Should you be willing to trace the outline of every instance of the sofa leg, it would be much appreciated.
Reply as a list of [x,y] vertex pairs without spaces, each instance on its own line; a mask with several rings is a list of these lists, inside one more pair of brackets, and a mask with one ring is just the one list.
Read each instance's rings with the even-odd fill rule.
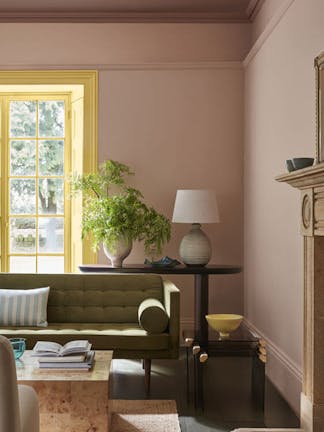
[[146,394],[148,395],[150,391],[150,383],[151,365],[151,359],[144,359],[145,380],[145,386]]

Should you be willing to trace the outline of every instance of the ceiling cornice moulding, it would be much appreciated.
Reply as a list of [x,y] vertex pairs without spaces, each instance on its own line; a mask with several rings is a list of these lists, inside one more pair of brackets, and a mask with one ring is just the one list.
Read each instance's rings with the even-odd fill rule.
[[246,14],[249,18],[249,19],[252,23],[258,13],[261,9],[266,0],[250,0],[250,1],[246,10]]
[[[84,11],[58,11],[52,12],[10,11],[2,12],[0,14],[0,22],[3,23],[93,23],[249,23],[250,19],[249,15],[236,12],[228,12],[224,13],[214,12],[130,12]],[[263,0],[250,0],[255,3]]]
[[250,51],[247,55],[243,61],[244,68],[246,68],[260,50],[268,38],[272,33],[285,15],[288,10],[295,0],[282,0],[282,4],[281,6],[268,23],[263,31],[252,47]]
[[14,71],[18,70],[29,70],[33,71],[40,70],[94,70],[103,71],[126,70],[203,70],[219,69],[232,70],[243,70],[242,62],[236,61],[216,61],[214,62],[176,62],[154,63],[145,63],[121,64],[114,63],[100,64],[57,64],[53,65],[37,64],[32,64],[28,65],[24,64],[20,64],[2,65],[0,62],[0,70]]

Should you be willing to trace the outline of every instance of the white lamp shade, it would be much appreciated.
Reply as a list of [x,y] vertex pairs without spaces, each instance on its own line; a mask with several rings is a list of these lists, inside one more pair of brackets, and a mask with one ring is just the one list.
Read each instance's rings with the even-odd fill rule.
[[193,190],[183,189],[177,191],[173,215],[172,221],[178,223],[197,223],[201,224],[210,223],[215,223],[220,221],[219,212],[214,191],[209,190],[199,189]]

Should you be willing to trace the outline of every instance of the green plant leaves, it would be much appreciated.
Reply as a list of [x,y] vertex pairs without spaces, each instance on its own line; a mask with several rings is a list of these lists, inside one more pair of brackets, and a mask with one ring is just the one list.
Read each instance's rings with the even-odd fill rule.
[[101,164],[97,173],[71,176],[72,195],[82,192],[84,200],[82,227],[82,238],[90,234],[95,250],[102,241],[109,247],[113,248],[116,241],[121,235],[131,240],[144,241],[145,251],[151,258],[161,253],[163,245],[170,239],[171,228],[169,219],[144,203],[142,194],[139,190],[127,185],[127,177],[134,174],[127,165],[112,160],[108,160]]

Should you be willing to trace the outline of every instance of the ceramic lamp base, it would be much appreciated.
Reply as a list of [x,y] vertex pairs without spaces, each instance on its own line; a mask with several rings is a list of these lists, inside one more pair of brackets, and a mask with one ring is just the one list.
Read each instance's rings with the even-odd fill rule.
[[180,248],[179,253],[182,260],[185,265],[190,266],[203,266],[207,265],[211,258],[211,253],[212,253],[210,241],[206,235],[201,229],[201,225],[197,223],[194,223],[189,233],[184,236],[180,244]]

